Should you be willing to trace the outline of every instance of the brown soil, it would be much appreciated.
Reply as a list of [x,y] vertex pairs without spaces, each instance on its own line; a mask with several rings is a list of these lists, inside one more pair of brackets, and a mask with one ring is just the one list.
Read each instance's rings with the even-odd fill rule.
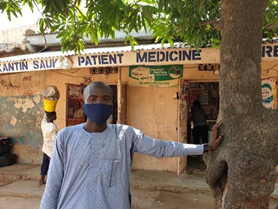
[[[132,209],[213,209],[212,197],[208,194],[181,193],[177,193],[158,191],[150,191],[136,190],[132,190]],[[270,204],[270,209],[275,209],[276,206],[278,206],[278,199],[271,199]]]

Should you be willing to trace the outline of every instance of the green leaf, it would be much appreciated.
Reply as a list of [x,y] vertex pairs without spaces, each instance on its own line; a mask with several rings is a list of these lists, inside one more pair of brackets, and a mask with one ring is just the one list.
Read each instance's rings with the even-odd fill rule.
[[44,19],[42,18],[40,18],[39,23],[39,28],[41,33],[44,34]]
[[169,37],[167,40],[169,44],[173,47],[174,46],[174,42],[172,38]]

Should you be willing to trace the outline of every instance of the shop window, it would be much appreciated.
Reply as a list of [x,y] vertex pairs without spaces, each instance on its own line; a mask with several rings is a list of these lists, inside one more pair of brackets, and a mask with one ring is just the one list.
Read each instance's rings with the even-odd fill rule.
[[86,120],[85,115],[83,111],[83,106],[82,91],[84,87],[83,85],[69,84],[65,84],[67,85],[66,100],[66,126],[70,126],[82,123]]

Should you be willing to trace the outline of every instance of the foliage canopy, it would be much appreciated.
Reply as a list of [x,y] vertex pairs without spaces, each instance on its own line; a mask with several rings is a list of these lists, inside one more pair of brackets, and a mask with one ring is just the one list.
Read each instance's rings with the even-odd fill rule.
[[[32,12],[35,9],[39,9],[42,15],[39,21],[40,30],[43,35],[47,28],[50,32],[57,32],[61,40],[62,51],[73,50],[80,53],[85,47],[84,37],[90,37],[93,43],[99,44],[99,38],[115,37],[115,31],[124,31],[126,35],[126,42],[129,41],[132,47],[137,44],[136,40],[132,37],[131,32],[143,30],[151,32],[157,42],[164,44],[166,42],[173,44],[174,41],[180,41],[192,46],[212,45],[217,46],[220,42],[221,21],[220,0],[112,0],[0,0],[0,8],[2,12],[6,12],[10,21],[12,15],[16,17],[22,14],[22,6],[27,4]],[[278,1],[270,0],[266,11],[264,27],[264,38],[272,38],[277,36],[278,26]]]

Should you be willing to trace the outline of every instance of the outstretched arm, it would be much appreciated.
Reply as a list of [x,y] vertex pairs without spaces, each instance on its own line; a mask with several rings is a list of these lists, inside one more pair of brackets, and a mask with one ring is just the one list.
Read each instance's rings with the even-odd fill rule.
[[141,132],[139,130],[135,130],[135,134],[133,140],[134,146],[132,151],[137,152],[143,154],[150,155],[157,158],[168,157],[178,157],[188,155],[201,155],[206,151],[212,151],[218,148],[218,147],[220,143],[223,138],[223,134],[218,137],[217,138],[217,133],[223,122],[219,122],[213,127],[213,131],[212,136],[208,145],[201,145],[187,144],[170,141],[166,141],[154,139],[145,135]]
[[132,151],[137,152],[143,154],[150,155],[157,158],[168,157],[178,157],[186,155],[202,155],[204,151],[203,145],[184,144],[172,141],[166,141],[154,139],[143,134],[138,136],[139,137],[135,139],[134,144],[134,150]]

